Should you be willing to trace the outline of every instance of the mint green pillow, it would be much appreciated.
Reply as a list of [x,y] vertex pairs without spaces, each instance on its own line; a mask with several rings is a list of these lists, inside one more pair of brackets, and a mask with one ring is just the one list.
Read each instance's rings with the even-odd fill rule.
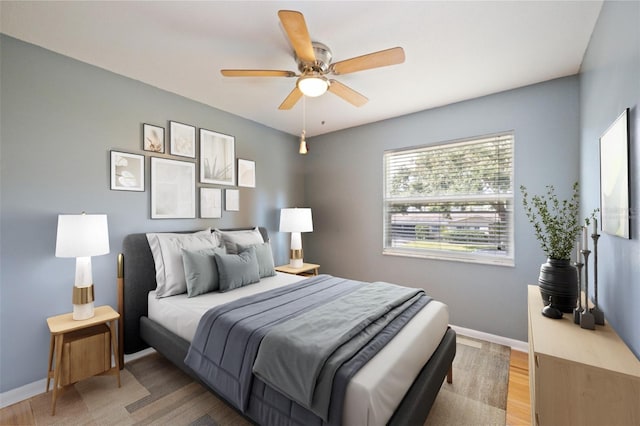
[[218,268],[219,280],[219,286],[220,292],[224,292],[235,289],[240,287],[259,282],[260,280],[258,263],[255,248],[251,247],[239,254],[225,254],[215,253],[215,261]]
[[237,248],[239,253],[241,253],[251,247],[255,248],[257,260],[259,268],[259,274],[260,278],[270,277],[276,275],[273,257],[271,248],[270,243],[266,242],[265,243],[246,245],[241,244],[237,244]]
[[192,297],[218,290],[219,288],[219,276],[214,255],[218,253],[226,254],[226,251],[224,247],[213,248],[195,251],[191,251],[183,249],[181,250],[185,276],[188,297]]

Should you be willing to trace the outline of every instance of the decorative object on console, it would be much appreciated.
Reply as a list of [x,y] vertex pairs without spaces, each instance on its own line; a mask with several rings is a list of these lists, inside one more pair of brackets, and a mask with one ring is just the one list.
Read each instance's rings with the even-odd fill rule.
[[543,307],[542,312],[541,310],[543,316],[553,319],[560,319],[563,317],[563,313],[557,308],[555,306],[553,302],[553,298],[551,295],[549,298],[549,303],[545,306]]
[[557,196],[553,185],[548,185],[546,194],[532,196],[530,202],[527,190],[523,184],[520,188],[523,196],[523,205],[527,216],[534,228],[536,237],[541,244],[541,248],[548,257],[547,262],[541,265],[539,277],[539,286],[543,303],[548,305],[549,299],[552,295],[555,306],[563,312],[571,313],[574,309],[578,298],[576,268],[570,263],[571,253],[573,249],[575,237],[581,228],[578,222],[579,198],[579,184],[575,181],[571,199],[560,201]]
[[117,151],[111,151],[110,178],[110,190],[135,191],[143,192],[145,189],[145,184],[144,179],[145,175],[144,164],[144,155],[126,153]]
[[597,232],[597,219],[593,218],[594,223],[593,226],[593,234],[590,235],[594,242],[594,307],[589,310],[593,314],[595,321],[595,325],[604,325],[604,315],[603,311],[599,308],[598,299],[598,253],[597,246],[598,240],[600,236]]
[[170,146],[171,150],[170,154],[172,155],[195,158],[196,136],[196,128],[193,126],[173,121],[170,121]]
[[255,169],[255,162],[250,160],[238,159],[238,187],[246,187],[255,188],[256,184]]
[[165,153],[165,143],[164,128],[162,127],[144,123],[143,126],[143,150],[152,152],[161,153]]
[[200,188],[200,218],[221,218],[222,214],[222,205],[221,192],[222,192],[220,188]]
[[178,218],[195,218],[195,163],[168,159],[156,157],[151,157],[151,219]]
[[109,242],[107,216],[103,214],[87,214],[83,213],[78,215],[70,215],[62,214],[58,216],[56,247],[55,257],[76,257],[75,279],[72,299],[74,320],[84,320],[94,316],[94,289],[92,275],[91,256],[109,254]]
[[312,214],[310,208],[285,208],[281,209],[279,230],[282,232],[291,232],[290,265],[293,268],[301,268],[303,265],[303,253],[301,235],[302,232],[313,232]]
[[239,190],[235,189],[225,189],[225,211],[240,211],[239,202]]
[[[584,259],[585,283],[584,288],[585,298],[585,302],[582,310],[580,314],[580,324],[581,328],[593,330],[595,329],[595,321],[594,317],[589,310],[588,303],[589,302],[588,291],[589,284],[588,277],[588,259],[591,252],[588,248],[587,227],[582,227],[583,235],[583,247],[581,251]],[[580,299],[582,297],[580,293],[579,295]]]
[[235,185],[235,138],[232,136],[200,128],[200,182],[205,183],[227,185],[231,186]]
[[602,229],[605,233],[630,239],[629,226],[630,221],[629,210],[629,132],[628,107],[623,112],[605,132],[600,139],[600,169],[601,203],[600,209],[602,221]]
[[580,239],[580,236],[577,241],[576,258],[575,266],[577,269],[577,286],[578,302],[577,306],[573,309],[573,319],[575,324],[580,324],[580,315],[583,309],[582,304],[582,269],[584,265],[581,260],[582,250]]

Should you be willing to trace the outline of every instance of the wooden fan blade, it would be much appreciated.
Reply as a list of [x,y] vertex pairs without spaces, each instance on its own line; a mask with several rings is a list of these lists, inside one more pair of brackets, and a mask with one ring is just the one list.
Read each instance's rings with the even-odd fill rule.
[[388,49],[360,56],[334,63],[331,67],[332,72],[337,75],[350,73],[370,69],[403,63],[405,59],[404,50],[400,47],[396,47],[394,48]]
[[280,110],[288,110],[292,108],[299,100],[303,95],[301,91],[299,90],[297,86],[296,86],[285,99],[279,107]]
[[361,107],[368,102],[368,98],[359,93],[345,85],[333,79],[329,81],[331,83],[328,89],[329,91],[342,98],[353,105],[357,107]]
[[315,62],[315,55],[303,14],[297,11],[283,10],[279,10],[278,15],[290,41],[296,53],[297,57],[306,62]]
[[225,69],[221,70],[221,75],[228,77],[292,77],[296,76],[296,73],[291,71],[277,70],[259,70],[237,69]]

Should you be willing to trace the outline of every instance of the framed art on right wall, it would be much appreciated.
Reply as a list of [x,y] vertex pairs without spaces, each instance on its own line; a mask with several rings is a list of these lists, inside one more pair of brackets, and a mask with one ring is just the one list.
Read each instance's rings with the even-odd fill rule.
[[600,139],[600,190],[601,194],[600,207],[602,228],[603,232],[628,239],[630,235],[629,198],[629,124],[628,115],[629,111],[627,107],[603,134]]

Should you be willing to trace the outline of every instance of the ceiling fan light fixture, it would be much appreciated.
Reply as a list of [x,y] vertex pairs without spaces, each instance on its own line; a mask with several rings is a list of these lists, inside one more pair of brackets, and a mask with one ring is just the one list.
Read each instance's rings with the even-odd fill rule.
[[299,78],[296,84],[298,88],[305,96],[312,97],[316,97],[320,96],[326,92],[329,86],[329,82],[327,78],[322,75],[318,73],[311,73],[313,74],[304,75]]

